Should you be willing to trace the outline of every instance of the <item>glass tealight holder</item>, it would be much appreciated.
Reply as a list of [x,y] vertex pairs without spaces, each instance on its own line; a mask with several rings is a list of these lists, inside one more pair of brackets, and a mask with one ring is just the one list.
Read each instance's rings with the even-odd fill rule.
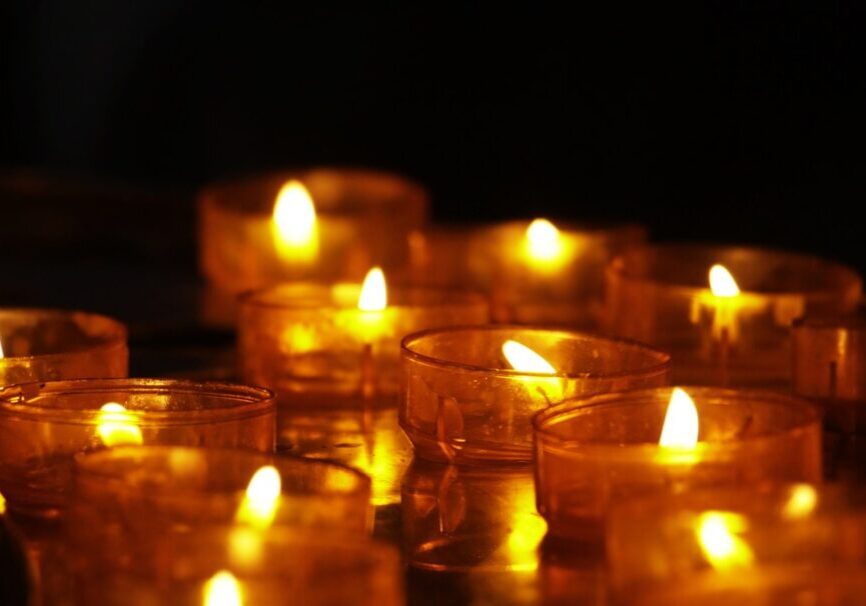
[[360,284],[343,283],[331,286],[311,284],[286,284],[244,295],[240,301],[239,336],[239,361],[241,377],[248,383],[265,386],[276,391],[281,406],[333,407],[386,406],[396,404],[400,386],[400,340],[405,334],[426,328],[456,324],[483,322],[488,321],[488,305],[482,296],[469,293],[436,290],[389,288],[387,307],[381,311],[361,311],[357,307],[360,291]]
[[64,505],[70,481],[74,455],[112,446],[133,444],[237,447],[269,452],[274,449],[275,417],[273,394],[265,389],[222,383],[199,383],[180,380],[143,379],[86,379],[80,380],[21,384],[0,390],[0,489],[5,497],[9,511],[44,518],[56,517]]
[[700,491],[679,495],[636,500],[617,507],[610,516],[606,537],[608,566],[615,603],[630,604],[855,604],[861,602],[866,583],[866,507],[862,493],[839,487],[798,483]]
[[[201,272],[211,286],[205,306],[211,315],[205,319],[224,324],[232,321],[233,296],[245,291],[265,287],[286,280],[330,281],[360,279],[371,266],[378,265],[389,271],[404,268],[409,255],[409,234],[420,229],[426,221],[428,196],[422,187],[397,175],[365,170],[333,168],[315,168],[307,170],[288,171],[224,181],[206,187],[199,196],[199,255]],[[285,185],[293,181],[301,183],[311,197],[315,219],[309,234],[298,232],[298,226],[311,219],[310,210],[292,211],[293,200],[289,196],[286,214],[287,235],[283,236],[274,215],[276,203]]]
[[646,229],[636,225],[570,224],[528,220],[477,226],[436,226],[413,237],[412,244],[412,279],[415,283],[447,285],[485,292],[490,297],[494,320],[503,323],[562,325],[587,329],[597,326],[602,303],[604,270],[609,261],[622,252],[646,241]]
[[[409,335],[403,341],[404,392],[400,408],[400,423],[413,443],[417,457],[444,462],[528,462],[532,460],[532,415],[556,402],[571,397],[668,384],[669,355],[633,342],[609,339],[571,331],[513,326],[488,325],[435,329]],[[507,341],[515,341],[542,357],[557,373],[551,374],[514,370],[504,356],[503,347]]]
[[122,569],[139,574],[153,568],[162,553],[170,551],[180,535],[205,532],[210,528],[236,524],[240,529],[235,540],[241,545],[252,531],[268,532],[277,527],[294,527],[300,532],[322,532],[347,535],[347,540],[363,540],[371,528],[370,481],[363,473],[335,463],[235,449],[150,446],[133,446],[108,449],[76,456],[72,493],[64,521],[66,545],[78,577],[87,577],[93,551],[113,557],[115,570]]
[[23,308],[19,309],[0,309],[0,386],[27,382],[82,378],[117,378],[126,376],[128,365],[127,331],[124,325],[110,318],[87,312]]
[[[861,295],[862,281],[857,274],[846,267],[814,257],[767,250],[726,246],[682,245],[657,245],[634,249],[617,258],[607,269],[604,326],[607,332],[650,344],[671,352],[676,383],[786,389],[790,387],[790,329],[795,318],[814,313],[840,313],[853,309]],[[716,265],[722,265],[736,284],[720,279],[715,294],[710,287],[710,270]]]
[[310,534],[286,527],[271,528],[266,532],[244,531],[236,527],[223,527],[179,535],[170,548],[160,553],[152,565],[143,569],[126,569],[119,566],[113,554],[96,551],[90,554],[87,571],[78,581],[76,588],[77,603],[125,606],[211,606],[225,604],[248,604],[258,606],[276,606],[288,603],[321,606],[352,604],[375,606],[401,606],[404,602],[402,577],[403,571],[398,551],[394,547],[364,539],[324,533]]
[[821,480],[821,422],[818,410],[806,401],[768,392],[699,387],[685,387],[696,408],[699,440],[693,447],[661,447],[659,442],[672,394],[671,388],[639,390],[575,399],[544,410],[533,419],[535,438],[536,491],[538,508],[547,521],[553,536],[590,545],[602,542],[606,517],[612,508],[631,499],[659,493],[670,494],[717,485],[756,485],[766,481],[816,482]]
[[796,321],[792,330],[793,353],[792,380],[794,393],[812,401],[824,411],[824,453],[825,479],[858,482],[866,478],[866,358],[866,309],[859,308],[850,314],[810,315]]
[[259,477],[254,491],[274,492],[259,517],[253,516],[252,522],[275,526],[321,527],[327,530],[359,534],[368,533],[371,524],[370,479],[365,474],[337,463],[239,449],[162,446],[132,446],[111,448],[76,456],[68,525],[71,532],[93,534],[102,523],[122,522],[124,530],[135,535],[127,546],[131,548],[174,526],[191,527],[231,523],[250,505],[247,491],[255,474],[263,468],[275,470],[278,477],[266,474]]

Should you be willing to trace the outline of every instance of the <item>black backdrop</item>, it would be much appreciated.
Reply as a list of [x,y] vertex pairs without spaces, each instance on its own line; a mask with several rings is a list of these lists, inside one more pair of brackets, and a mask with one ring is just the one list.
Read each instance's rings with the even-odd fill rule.
[[[5,4],[3,23],[2,135],[0,165],[6,170],[34,169],[39,174],[84,176],[132,187],[188,193],[204,181],[222,175],[279,166],[324,163],[367,165],[407,173],[432,188],[437,220],[469,221],[524,216],[630,219],[648,223],[656,237],[759,243],[821,253],[866,269],[863,222],[854,219],[864,201],[864,132],[860,117],[866,103],[863,2],[695,3],[675,7],[646,2],[642,9],[614,3],[603,10],[571,7],[572,14],[526,5],[508,11],[502,3],[465,2],[451,7],[359,5],[352,10],[229,2],[23,0]],[[178,216],[189,220],[189,196],[178,195]],[[4,203],[7,223],[21,212]]]

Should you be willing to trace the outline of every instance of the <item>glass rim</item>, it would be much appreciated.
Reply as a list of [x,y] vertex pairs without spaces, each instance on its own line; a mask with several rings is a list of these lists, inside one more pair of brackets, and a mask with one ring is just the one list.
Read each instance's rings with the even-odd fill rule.
[[[380,571],[382,565],[395,564],[395,571],[399,575],[400,552],[396,546],[371,536],[362,536],[348,535],[342,530],[325,528],[284,525],[273,525],[265,532],[256,534],[264,548],[300,548],[307,547],[326,550],[330,552],[346,552],[360,556],[357,561],[366,565],[375,564]],[[218,524],[201,528],[195,532],[179,535],[173,540],[184,550],[205,548],[213,544],[223,545],[238,528],[237,524]],[[239,572],[243,577],[243,568]]]
[[[668,353],[636,341],[622,338],[605,336],[563,328],[534,325],[500,324],[485,324],[483,325],[460,325],[426,329],[408,334],[401,339],[401,351],[403,358],[437,368],[495,376],[518,378],[553,378],[583,380],[601,380],[628,377],[642,378],[670,372],[671,357]],[[412,348],[414,343],[422,339],[443,334],[476,331],[492,332],[497,331],[516,331],[514,330],[563,334],[588,341],[619,345],[648,354],[658,360],[656,363],[633,370],[626,370],[606,373],[588,372],[573,373],[561,372],[555,374],[530,372],[507,369],[492,368],[450,360],[420,353]]]
[[[347,165],[314,165],[310,166],[298,166],[266,171],[253,171],[225,176],[207,184],[198,190],[197,200],[201,208],[211,207],[226,212],[249,217],[270,215],[272,208],[268,212],[244,209],[242,204],[237,204],[225,198],[225,192],[233,187],[242,186],[254,186],[258,183],[277,182],[285,183],[291,180],[297,180],[303,183],[310,174],[328,174],[338,179],[353,178],[374,178],[398,186],[406,199],[401,201],[399,207],[413,206],[424,214],[428,211],[430,195],[426,188],[420,183],[400,173]],[[386,205],[380,200],[373,200],[361,205],[372,209],[397,205],[391,204]],[[333,210],[340,209],[339,205],[330,211],[317,205],[317,213],[341,215]]]
[[821,418],[820,410],[808,400],[767,390],[751,389],[734,389],[706,386],[673,385],[664,387],[647,388],[570,398],[535,413],[531,420],[536,446],[549,446],[568,452],[610,451],[627,457],[633,454],[658,451],[659,447],[657,443],[641,442],[621,444],[600,442],[581,442],[563,438],[552,431],[550,424],[559,418],[579,410],[610,408],[617,406],[642,406],[658,400],[654,397],[664,392],[667,396],[675,388],[680,387],[696,400],[710,395],[729,404],[745,401],[752,403],[770,404],[793,409],[803,415],[803,419],[796,424],[781,431],[762,434],[725,442],[698,442],[692,451],[698,453],[732,449],[793,436],[816,427],[820,430]]
[[57,308],[1,307],[0,316],[19,314],[49,318],[54,317],[71,318],[82,316],[103,322],[105,330],[96,335],[99,342],[87,346],[49,353],[18,356],[7,354],[0,358],[0,366],[6,361],[10,362],[47,361],[89,354],[116,349],[127,349],[128,330],[125,324],[113,317],[98,313],[81,310]]
[[[475,310],[488,308],[490,302],[480,293],[470,290],[392,285],[387,286],[389,300],[385,309],[380,311],[363,311],[354,306],[334,304],[333,296],[323,294],[331,292],[334,287],[347,286],[356,286],[360,288],[361,284],[354,282],[337,282],[333,283],[307,281],[303,282],[285,282],[263,288],[244,291],[236,297],[241,308],[295,311],[355,311],[368,314],[385,313],[389,310],[430,309],[442,309],[449,308]],[[321,299],[311,297],[306,300],[300,297],[294,298],[286,298],[281,301],[267,301],[262,299],[287,286],[323,291]],[[391,299],[396,295],[426,295],[439,295],[444,297],[433,302],[408,303],[392,303]]]
[[[92,481],[125,487],[131,491],[142,490],[142,486],[131,482],[124,476],[117,473],[111,473],[99,467],[102,460],[133,455],[137,453],[145,456],[152,455],[165,458],[178,451],[205,456],[216,455],[239,457],[251,460],[255,459],[270,460],[278,469],[281,462],[307,469],[326,468],[339,471],[346,476],[351,476],[355,482],[352,488],[323,490],[321,486],[316,486],[316,492],[310,494],[329,495],[353,495],[371,492],[373,482],[368,474],[333,459],[312,459],[289,453],[264,452],[240,448],[206,446],[202,447],[156,444],[152,445],[124,445],[92,451],[79,452],[74,455],[73,475],[75,480]],[[211,491],[184,487],[183,485],[171,485],[168,490],[158,490],[149,494],[167,494],[169,490],[172,496],[196,493],[211,496],[227,496],[245,490],[247,484],[230,491]],[[281,494],[293,494],[282,491]]]
[[5,415],[79,425],[90,425],[97,421],[100,410],[105,401],[101,401],[92,408],[68,408],[44,406],[27,402],[42,396],[80,395],[124,392],[146,394],[184,393],[226,397],[235,401],[236,405],[193,410],[151,410],[129,409],[129,413],[135,417],[136,424],[141,427],[193,425],[240,419],[263,415],[275,410],[275,394],[272,390],[237,383],[158,378],[83,378],[67,380],[27,382],[0,388],[0,415]]
[[797,264],[819,264],[821,271],[811,270],[817,273],[833,273],[839,279],[836,285],[806,290],[779,290],[767,291],[751,290],[740,285],[740,296],[766,298],[804,297],[813,298],[832,297],[853,287],[863,290],[863,280],[857,271],[851,266],[820,256],[767,247],[720,243],[678,242],[664,242],[639,245],[618,255],[606,266],[605,273],[608,279],[616,279],[622,282],[632,284],[640,284],[651,288],[673,290],[694,295],[705,292],[711,292],[709,285],[701,286],[659,280],[649,276],[640,276],[628,273],[624,266],[628,260],[648,252],[670,256],[671,260],[688,258],[698,252],[707,252],[716,251],[719,256],[723,253],[738,252],[756,256],[771,256],[784,259]]
[[634,222],[625,222],[598,220],[592,221],[561,220],[544,216],[535,217],[497,222],[489,225],[482,224],[478,226],[481,230],[489,230],[493,231],[511,228],[527,228],[534,220],[543,219],[550,221],[560,232],[574,232],[578,234],[598,236],[603,234],[618,235],[628,234],[641,236],[645,238],[649,235],[646,225]]

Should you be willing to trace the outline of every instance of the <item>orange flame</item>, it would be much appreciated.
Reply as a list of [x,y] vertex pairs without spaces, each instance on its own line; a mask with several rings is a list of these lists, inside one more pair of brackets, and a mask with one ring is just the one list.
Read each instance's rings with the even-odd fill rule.
[[374,267],[368,271],[363,283],[357,305],[359,310],[373,312],[386,310],[387,305],[387,287],[384,274],[381,268]]
[[272,225],[274,242],[280,256],[289,261],[312,262],[318,254],[318,229],[315,208],[312,198],[302,183],[292,179],[284,185],[278,194],[274,207]]
[[259,529],[265,529],[271,525],[275,517],[279,504],[281,492],[281,476],[275,467],[268,465],[260,468],[254,473],[247,487],[245,496],[236,516],[238,522],[246,523]]
[[205,583],[204,590],[203,606],[243,606],[243,600],[241,588],[239,583],[235,576],[230,572],[226,570],[221,570],[215,574]]
[[131,413],[121,404],[114,402],[109,402],[102,406],[99,413],[97,431],[104,444],[110,447],[122,445],[142,445],[143,437],[135,416]]
[[502,346],[502,352],[507,361],[513,369],[522,372],[526,372],[546,374],[556,374],[557,370],[546,359],[530,348],[514,340],[506,340]]
[[668,448],[690,449],[695,447],[698,441],[699,427],[698,413],[694,403],[690,396],[682,388],[674,388],[668,405],[662,430],[659,441],[660,446]]
[[720,264],[714,264],[709,271],[709,280],[710,288],[713,294],[718,297],[735,297],[741,292],[737,283],[733,276],[727,268]]

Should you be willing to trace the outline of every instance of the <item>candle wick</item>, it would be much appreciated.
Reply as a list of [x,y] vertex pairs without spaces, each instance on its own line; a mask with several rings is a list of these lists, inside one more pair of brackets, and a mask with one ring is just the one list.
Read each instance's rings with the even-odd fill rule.
[[365,343],[362,348],[361,365],[361,396],[365,403],[369,403],[375,396],[377,392],[377,374],[373,351],[372,343]]
[[719,346],[721,382],[723,386],[729,386],[729,371],[730,349],[730,341],[729,328],[726,326],[722,326],[720,332],[720,342]]

